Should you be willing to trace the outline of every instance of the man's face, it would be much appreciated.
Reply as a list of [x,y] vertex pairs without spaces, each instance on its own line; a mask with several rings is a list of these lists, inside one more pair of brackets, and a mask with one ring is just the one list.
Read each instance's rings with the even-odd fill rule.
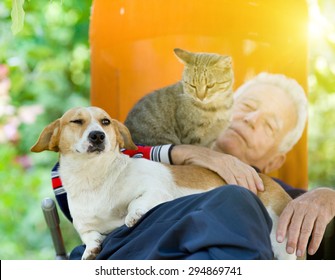
[[231,125],[218,138],[212,149],[230,154],[249,164],[257,167],[263,170],[266,165],[278,152],[278,148],[283,138],[295,125],[297,120],[296,111],[293,103],[283,90],[275,86],[263,84],[259,84],[251,87],[235,100]]

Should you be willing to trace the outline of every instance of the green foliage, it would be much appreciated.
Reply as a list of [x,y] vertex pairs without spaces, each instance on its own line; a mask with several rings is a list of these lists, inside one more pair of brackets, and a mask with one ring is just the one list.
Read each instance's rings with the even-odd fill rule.
[[[50,181],[49,172],[48,168],[33,168],[26,170],[14,160],[17,158],[16,149],[13,145],[3,146],[0,146],[0,154],[2,158],[0,165],[0,181],[5,182],[2,186],[0,192],[1,199],[0,204],[0,225],[1,259],[54,259],[54,251],[52,245],[52,241],[41,212],[40,203],[42,197],[53,196],[52,189],[45,183]],[[62,226],[65,230],[67,248],[71,248],[80,243],[78,238],[69,223],[62,219]],[[52,159],[56,162],[56,154]]]
[[8,28],[11,23],[10,16],[3,18],[5,23],[1,25],[1,37],[7,37],[0,44],[0,63],[6,63],[10,68],[10,78],[12,82],[11,92],[12,104],[16,106],[39,104],[44,108],[45,113],[39,116],[38,122],[28,127],[23,125],[20,128],[23,134],[30,138],[20,142],[19,153],[27,153],[34,139],[36,139],[43,126],[61,115],[67,109],[74,106],[87,105],[89,94],[89,49],[88,45],[89,3],[68,0],[63,2],[44,2],[43,13],[41,13],[41,1],[26,1],[25,5],[26,15],[26,20],[23,30],[15,36],[8,34]]
[[12,10],[11,14],[12,22],[12,26],[11,28],[13,33],[16,34],[20,31],[22,30],[24,22],[24,16],[25,14],[23,8],[24,0],[12,0]]
[[[9,113],[0,112],[0,178],[2,187],[0,191],[0,241],[2,245],[0,252],[0,259],[54,259],[54,252],[50,235],[46,226],[40,206],[42,198],[47,196],[54,197],[50,181],[50,170],[57,160],[57,155],[52,153],[31,154],[29,150],[46,124],[61,116],[67,109],[76,106],[89,105],[90,71],[88,37],[89,18],[91,1],[78,1],[74,0],[58,1],[37,1],[33,0],[24,2],[25,19],[23,29],[14,35],[11,31],[11,26],[20,23],[11,19],[12,0],[0,1],[0,65],[6,65],[9,70],[8,78],[10,79],[11,85],[8,98],[0,97],[0,104],[10,108]],[[64,219],[60,213],[63,232],[68,250],[81,243],[71,224]],[[15,137],[9,138],[3,143],[3,126],[14,123],[11,128],[15,133]],[[37,106],[42,109],[43,113],[34,118],[37,113],[32,110]]]
[[335,103],[335,19],[333,15],[335,6],[333,0],[323,0],[319,2],[320,11],[316,5],[317,1],[311,1],[313,10],[311,14],[310,54],[309,94],[309,129],[308,133],[309,155],[309,175],[310,187],[321,186],[326,186],[335,187],[335,175],[333,171],[335,164],[335,133],[334,129],[335,111],[334,112]]

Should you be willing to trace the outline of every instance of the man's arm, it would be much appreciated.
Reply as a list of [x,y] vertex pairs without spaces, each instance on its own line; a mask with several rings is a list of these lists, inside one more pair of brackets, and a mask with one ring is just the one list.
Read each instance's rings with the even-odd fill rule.
[[136,150],[130,150],[122,149],[121,151],[122,153],[134,158],[144,158],[149,160],[168,164],[172,164],[171,161],[171,149],[175,146],[171,144],[167,144],[165,145],[151,146],[137,145],[138,149]]
[[171,159],[173,164],[178,165],[190,164],[205,167],[215,172],[219,175],[229,184],[239,185],[248,189],[255,193],[258,191],[263,191],[264,187],[263,183],[258,174],[254,168],[244,163],[235,157],[224,153],[214,151],[208,148],[190,145],[177,145],[172,148],[171,153]]
[[284,210],[280,217],[277,230],[277,241],[280,242],[284,241],[285,236],[287,236],[287,243],[286,248],[288,253],[293,253],[296,251],[297,256],[301,256],[305,254],[306,249],[309,238],[312,237],[308,247],[308,254],[313,255],[319,247],[328,224],[335,216],[335,190],[327,188],[318,188],[303,194],[289,203],[287,207]]

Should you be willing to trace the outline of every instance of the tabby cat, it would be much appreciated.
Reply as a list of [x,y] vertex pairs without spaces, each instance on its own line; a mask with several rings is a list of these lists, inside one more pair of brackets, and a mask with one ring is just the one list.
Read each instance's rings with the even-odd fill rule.
[[176,48],[174,51],[177,57],[184,65],[182,80],[174,84],[155,91],[143,97],[132,109],[125,120],[125,124],[131,132],[134,142],[139,144],[154,145],[165,144],[169,143],[176,144],[191,144],[205,146],[209,147],[213,141],[217,138],[218,134],[228,126],[230,119],[233,100],[232,86],[233,82],[233,75],[231,57],[210,53],[195,53]]

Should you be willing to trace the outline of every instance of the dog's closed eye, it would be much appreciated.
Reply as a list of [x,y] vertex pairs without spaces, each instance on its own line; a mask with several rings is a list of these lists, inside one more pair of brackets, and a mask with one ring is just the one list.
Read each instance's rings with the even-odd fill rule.
[[72,120],[69,122],[74,123],[80,125],[81,125],[85,122],[81,119],[74,119],[76,120]]

